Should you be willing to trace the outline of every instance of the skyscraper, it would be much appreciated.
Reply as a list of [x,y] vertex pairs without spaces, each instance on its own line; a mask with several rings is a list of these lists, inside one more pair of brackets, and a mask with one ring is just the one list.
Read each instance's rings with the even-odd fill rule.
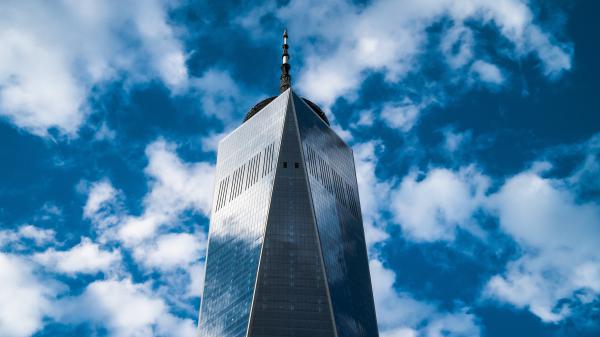
[[325,113],[313,103],[296,95],[291,86],[287,31],[284,35],[282,71],[279,96],[268,98],[260,102],[249,111],[242,124],[219,142],[216,174],[205,275],[205,283],[199,318],[199,337],[374,337],[378,335],[353,155],[352,151],[330,127]]

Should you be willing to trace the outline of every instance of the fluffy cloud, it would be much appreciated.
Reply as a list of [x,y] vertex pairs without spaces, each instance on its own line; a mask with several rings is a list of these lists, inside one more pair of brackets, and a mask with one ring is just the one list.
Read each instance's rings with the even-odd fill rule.
[[420,107],[407,100],[400,104],[394,103],[389,103],[384,105],[381,111],[380,116],[390,127],[397,128],[405,132],[407,132],[411,130],[415,124],[420,111]]
[[43,282],[35,275],[33,266],[30,262],[23,258],[18,256],[8,254],[0,253],[0,304],[0,335],[8,337],[26,337],[31,335],[43,326],[43,319],[52,307],[51,302],[55,292],[53,288],[49,286],[48,282]]
[[211,203],[214,166],[204,162],[194,163],[186,163],[176,154],[176,145],[160,139],[147,146],[146,152],[148,163],[144,171],[149,179],[149,189],[143,200],[141,215],[131,215],[124,206],[124,193],[116,189],[106,180],[98,181],[83,191],[89,193],[84,209],[84,216],[94,223],[99,234],[99,239],[101,243],[119,246],[123,254],[130,254],[140,271],[146,276],[153,276],[153,283],[157,288],[155,294],[166,299],[179,310],[194,311],[187,303],[188,299],[200,296],[203,280],[204,263],[202,262],[207,240],[206,234],[194,223],[187,223],[189,213],[208,215]]
[[55,238],[56,232],[51,229],[44,229],[31,225],[21,225],[16,231],[10,230],[0,230],[0,248],[5,248],[5,246],[10,246],[14,248],[25,248],[23,240],[29,240],[33,242],[35,246],[40,247],[52,242]]
[[543,178],[532,172],[526,172],[510,178],[490,201],[491,205],[497,212],[502,229],[513,237],[520,245],[523,253],[518,259],[509,263],[505,272],[492,278],[487,285],[487,294],[491,297],[511,303],[518,307],[528,309],[545,321],[556,322],[570,314],[569,304],[560,300],[576,298],[586,293],[596,296],[600,293],[600,254],[598,250],[600,243],[600,207],[594,203],[578,203],[573,195],[562,182]]
[[17,125],[39,135],[46,135],[49,129],[54,128],[64,134],[74,135],[88,113],[87,99],[93,87],[117,78],[125,78],[132,83],[158,78],[173,90],[178,90],[187,85],[187,72],[184,53],[166,17],[170,2],[161,0],[128,2],[112,1],[95,2],[63,0],[58,3],[39,3],[34,5],[16,1],[3,1],[0,7],[0,43],[3,47],[0,51],[0,114]]
[[108,251],[102,250],[100,246],[92,241],[88,238],[83,238],[79,244],[66,251],[56,251],[53,247],[44,252],[35,254],[32,258],[39,263],[55,271],[73,275],[78,273],[89,274],[94,274],[101,271],[106,273],[118,263],[121,259],[121,255],[118,250]]
[[445,312],[440,310],[433,304],[417,300],[408,294],[404,293],[399,293],[395,290],[394,285],[396,275],[393,271],[386,269],[379,260],[370,260],[370,269],[377,315],[381,336],[392,337],[426,336],[430,337],[447,336],[463,337],[480,336],[480,329],[473,314],[468,313],[464,307],[454,312]]
[[196,298],[200,295],[203,279],[204,264],[202,260],[206,245],[207,236],[196,224],[187,222],[187,213],[208,215],[211,204],[214,166],[204,162],[194,163],[186,163],[176,154],[176,145],[160,139],[146,146],[148,163],[144,171],[148,177],[149,189],[143,200],[141,214],[136,216],[127,211],[123,200],[126,196],[107,180],[100,180],[80,190],[89,194],[84,209],[84,217],[90,219],[95,225],[99,242],[108,245],[118,246],[121,253],[130,254],[140,271],[147,276],[153,275],[153,281],[157,289],[156,294],[169,299],[169,303],[175,305],[181,309],[191,311],[186,302],[191,297]]
[[481,60],[478,60],[473,63],[471,67],[471,71],[476,77],[482,81],[490,84],[499,85],[504,82],[504,78],[499,68],[495,65]]
[[369,245],[385,240],[388,236],[384,229],[384,222],[380,213],[385,209],[386,201],[390,192],[390,186],[388,182],[382,181],[376,176],[377,158],[377,153],[382,147],[381,143],[376,141],[365,142],[367,143],[356,144],[353,148],[355,159],[357,180],[365,232],[365,239]]
[[420,177],[417,172],[412,172],[403,179],[401,183],[392,193],[390,209],[396,222],[401,225],[404,233],[409,237],[418,241],[450,240],[454,238],[456,228],[460,227],[470,230],[474,230],[474,225],[471,219],[472,215],[485,200],[485,193],[489,185],[489,179],[481,174],[473,167],[466,167],[456,172],[445,169],[434,169],[428,172],[424,177]]
[[112,186],[111,181],[104,179],[93,183],[82,182],[78,186],[81,193],[87,194],[87,199],[83,209],[83,215],[84,219],[90,220],[97,235],[96,241],[104,244],[116,238],[119,225],[122,224],[126,217],[126,213],[123,206],[122,197],[122,193]]
[[192,79],[191,82],[194,89],[198,90],[201,100],[202,109],[205,114],[219,119],[223,121],[227,124],[232,123],[235,113],[239,111],[239,106],[248,106],[258,100],[258,96],[251,95],[247,93],[248,89],[243,91],[228,72],[224,70],[215,68],[211,68],[204,73],[201,77]]
[[474,51],[473,48],[474,39],[472,31],[461,24],[456,24],[445,32],[442,40],[440,46],[441,49],[449,66],[453,69],[458,69],[466,65],[472,60]]
[[444,142],[443,146],[444,150],[450,154],[454,154],[456,152],[461,150],[464,143],[470,141],[472,137],[472,131],[467,131],[463,133],[456,132],[451,128],[447,128],[443,130]]
[[188,286],[187,292],[187,296],[192,297],[201,297],[204,289],[205,269],[205,263],[197,263],[193,265],[188,269],[188,273],[190,276],[190,280]]
[[210,211],[211,205],[214,166],[204,162],[189,164],[182,161],[176,154],[174,144],[159,140],[147,146],[146,152],[149,162],[145,170],[146,174],[154,179],[152,190],[145,200],[145,204],[149,207],[155,209],[159,208],[164,211],[171,210],[182,210],[188,208],[194,209],[207,216]]
[[[56,244],[43,251],[28,256],[0,255],[0,269],[9,273],[0,275],[0,300],[8,304],[0,313],[0,334],[10,336],[29,336],[42,328],[44,319],[50,319],[63,324],[91,324],[101,329],[107,329],[110,335],[118,337],[141,336],[193,336],[196,330],[194,320],[174,315],[172,311],[191,313],[195,310],[189,303],[192,298],[195,302],[201,293],[204,265],[201,260],[206,246],[206,235],[195,225],[181,223],[180,217],[186,210],[205,214],[209,213],[212,190],[213,166],[203,163],[186,163],[177,155],[174,144],[159,140],[147,146],[148,165],[144,170],[150,182],[150,189],[143,201],[144,210],[139,217],[129,215],[125,206],[123,193],[105,179],[90,184],[83,182],[78,185],[78,190],[88,196],[83,208],[83,218],[91,221],[96,231],[96,239],[82,238],[80,243],[68,249],[57,248]],[[66,274],[73,277],[84,273],[97,278],[103,271],[105,279],[98,279],[88,284],[82,294],[75,296],[69,295],[69,287],[65,284],[55,290],[47,287],[54,282],[51,278],[40,279],[34,275],[44,271]],[[54,232],[27,225],[13,231],[0,231],[0,244],[11,247],[25,239],[44,245],[53,241]],[[122,256],[131,256],[146,283],[132,283],[130,273],[121,267]],[[131,224],[135,221],[149,221],[149,226],[138,233]],[[128,237],[122,233],[135,233]]]
[[[456,70],[474,65],[473,71],[480,74],[479,79],[497,84],[503,79],[495,67],[488,63],[474,63],[474,57],[485,56],[485,50],[475,49],[477,36],[472,25],[488,25],[495,28],[501,39],[510,42],[499,51],[510,59],[524,58],[535,54],[547,76],[554,77],[571,68],[572,46],[557,41],[551,32],[542,30],[536,23],[535,11],[530,8],[528,2],[519,0],[489,0],[397,1],[381,0],[360,6],[341,0],[324,2],[316,1],[292,1],[280,8],[265,6],[252,9],[253,20],[246,18],[238,22],[258,36],[264,35],[260,27],[260,17],[273,13],[289,26],[297,45],[311,45],[311,51],[304,50],[306,62],[298,81],[299,87],[310,97],[327,106],[342,96],[352,99],[366,76],[374,72],[383,73],[388,82],[397,84],[406,74],[420,70],[421,55],[427,51],[429,39],[427,28],[446,19],[450,22],[442,32],[439,49],[451,69]],[[462,76],[463,71],[457,71],[457,76]]]
[[110,182],[106,180],[102,180],[92,184],[89,191],[88,198],[84,207],[84,211],[83,213],[85,217],[90,218],[99,213],[102,207],[111,201],[116,197],[117,193],[116,189],[112,186]]
[[90,323],[106,327],[114,337],[157,336],[190,337],[194,336],[195,328],[192,320],[178,318],[169,312],[167,304],[160,298],[154,295],[148,284],[133,284],[129,278],[121,280],[106,280],[96,281],[88,285],[85,291],[79,296],[61,300],[54,315],[57,320],[68,323]]
[[144,212],[139,216],[129,216],[119,229],[119,236],[122,240],[131,244],[152,236],[161,225],[166,225],[176,220],[180,213],[186,210],[194,210],[206,215],[210,212],[212,192],[214,166],[203,162],[191,164],[182,162],[175,152],[175,146],[163,140],[158,140],[147,147],[146,152],[149,162],[145,170],[146,174],[151,178],[150,192],[144,198]]
[[157,237],[156,240],[145,245],[141,245],[135,248],[134,255],[139,262],[149,267],[161,270],[169,270],[175,268],[185,268],[194,263],[203,255],[206,245],[206,236],[202,233],[194,235],[186,233],[169,233]]
[[[454,171],[443,169],[433,169],[421,176],[414,172],[407,175],[398,186],[392,189],[390,210],[394,221],[400,224],[406,237],[415,241],[453,240],[456,229],[460,227],[479,235],[482,240],[488,239],[482,229],[476,226],[474,215],[480,211],[497,218],[501,231],[513,239],[518,248],[519,255],[507,264],[505,270],[491,277],[485,286],[483,297],[507,303],[530,311],[546,322],[558,322],[571,315],[577,306],[588,304],[600,294],[600,255],[597,249],[600,244],[600,206],[594,202],[585,202],[578,196],[579,184],[585,184],[587,180],[577,180],[587,175],[582,173],[595,168],[595,156],[586,156],[583,164],[571,176],[559,179],[543,178],[544,174],[553,167],[547,162],[534,164],[532,168],[508,178],[500,184],[497,192],[487,193],[491,179],[469,167]],[[580,148],[587,152],[596,149],[592,140]]]

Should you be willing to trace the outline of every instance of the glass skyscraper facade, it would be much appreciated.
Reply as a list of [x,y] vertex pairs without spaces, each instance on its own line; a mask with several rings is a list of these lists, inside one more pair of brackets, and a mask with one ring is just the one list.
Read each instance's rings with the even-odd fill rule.
[[218,150],[216,179],[211,218],[203,297],[200,310],[199,336],[208,337],[374,337],[378,335],[353,155],[351,150],[329,126],[325,115],[312,103],[298,96],[289,88],[278,96],[259,103],[247,117],[244,123],[221,141]]

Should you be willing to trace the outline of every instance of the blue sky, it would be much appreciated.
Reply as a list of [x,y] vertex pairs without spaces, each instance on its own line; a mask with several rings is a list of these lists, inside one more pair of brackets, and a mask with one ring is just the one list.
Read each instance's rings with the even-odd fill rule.
[[277,93],[282,29],[289,28],[293,89],[319,104],[328,114],[333,127],[354,148],[381,337],[436,336],[594,336],[600,335],[600,112],[598,100],[598,5],[593,1],[452,0],[360,1],[222,1],[190,2],[182,0],[21,2],[8,0],[0,3],[0,270],[0,336],[193,336],[199,308],[217,141],[240,123],[247,110],[260,99]]

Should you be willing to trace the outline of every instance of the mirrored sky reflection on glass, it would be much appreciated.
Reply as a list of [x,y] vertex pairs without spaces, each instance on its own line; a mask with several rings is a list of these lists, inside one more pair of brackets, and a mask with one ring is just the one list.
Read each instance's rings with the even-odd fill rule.
[[326,112],[333,128],[354,150],[379,328],[382,337],[431,336],[599,336],[600,330],[600,106],[597,97],[599,72],[597,36],[599,5],[592,1],[449,0],[431,1],[223,1],[192,2],[171,0],[28,3],[10,0],[0,3],[0,299],[0,336],[194,336],[200,302],[218,141],[239,125],[251,105],[278,92],[281,34],[288,27],[294,92],[318,104]]

